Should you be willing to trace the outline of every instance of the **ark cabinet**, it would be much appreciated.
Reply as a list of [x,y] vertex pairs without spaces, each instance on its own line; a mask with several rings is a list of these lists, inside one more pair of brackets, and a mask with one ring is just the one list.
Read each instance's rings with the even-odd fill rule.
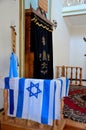
[[[47,34],[49,35],[47,36],[46,35],[46,33],[43,34],[42,38],[39,43],[40,36],[39,38],[40,33],[41,34],[39,31],[39,29],[35,31],[35,27],[31,27],[34,26],[33,24],[34,23],[40,27],[40,26],[44,29],[45,27],[47,31],[48,29],[50,32],[51,33],[53,27],[53,25],[46,17],[44,13],[45,12],[43,12],[39,10],[35,10],[31,8],[32,9],[26,9],[25,12],[25,76],[26,78],[43,78],[43,74],[46,80],[46,76],[45,76],[48,71],[50,72],[50,70],[53,76],[53,67],[52,65],[52,69],[48,70],[49,67],[48,66],[50,66],[50,59],[53,60],[52,54],[47,54],[50,53],[52,53],[52,48],[51,41],[52,43],[52,38],[51,34]],[[47,48],[46,47],[44,51],[43,52],[43,57],[45,57],[44,59],[40,58],[41,55],[42,57],[42,53],[40,51],[42,50],[41,41],[43,41],[43,37],[44,39],[48,39],[47,42],[48,45],[49,43],[49,47],[47,44]],[[43,72],[42,75],[43,73],[42,77],[40,75],[41,72]],[[47,37],[51,37],[50,38],[50,42],[49,40]],[[49,50],[51,49],[51,51],[49,52],[47,51]],[[47,76],[48,79],[48,75],[50,76],[50,74],[48,74]],[[39,19],[40,21],[42,23],[39,23]],[[46,23],[46,25],[42,25],[44,24]],[[41,63],[40,65],[37,63]],[[37,32],[39,32],[39,33],[38,35]],[[39,36],[37,37],[36,35],[37,35]],[[38,43],[37,41],[38,38]],[[46,68],[43,67],[45,67],[46,65]],[[31,22],[33,21],[33,23]],[[41,67],[41,71],[40,69]],[[52,75],[51,77],[53,77]]]

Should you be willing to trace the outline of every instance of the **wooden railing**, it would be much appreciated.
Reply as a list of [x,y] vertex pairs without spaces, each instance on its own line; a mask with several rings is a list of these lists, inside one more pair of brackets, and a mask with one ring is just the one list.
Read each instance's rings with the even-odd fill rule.
[[86,4],[86,0],[64,0],[63,5],[64,7],[71,6],[75,6],[83,4]]
[[63,76],[61,77],[66,77],[70,79],[70,85],[80,85],[81,87],[82,83],[82,68],[80,67],[66,66],[62,65],[64,66],[56,66],[56,78],[60,77]]

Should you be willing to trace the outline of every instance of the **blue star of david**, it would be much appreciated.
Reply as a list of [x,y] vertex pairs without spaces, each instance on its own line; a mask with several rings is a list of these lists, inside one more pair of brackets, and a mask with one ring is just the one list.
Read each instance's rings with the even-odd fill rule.
[[36,96],[34,97],[38,98],[38,94],[42,92],[39,88],[39,83],[35,84],[31,82],[29,87],[26,89],[30,92],[29,93],[30,98],[32,96]]

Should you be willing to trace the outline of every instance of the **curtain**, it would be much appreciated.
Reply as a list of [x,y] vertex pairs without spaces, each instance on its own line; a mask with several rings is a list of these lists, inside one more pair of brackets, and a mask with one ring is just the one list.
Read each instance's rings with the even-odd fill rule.
[[52,30],[49,24],[48,24],[44,21],[35,15],[33,13],[32,17],[31,22],[31,48],[30,47],[31,51],[35,52],[34,53],[34,76],[33,76],[34,78],[43,79],[52,79],[53,77],[53,56],[52,41]]

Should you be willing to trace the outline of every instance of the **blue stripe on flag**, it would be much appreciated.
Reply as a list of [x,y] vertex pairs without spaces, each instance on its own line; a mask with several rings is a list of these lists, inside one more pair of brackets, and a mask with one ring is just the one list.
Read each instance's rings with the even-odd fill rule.
[[25,82],[25,78],[21,78],[20,80],[19,78],[19,85],[18,92],[18,96],[17,109],[16,116],[20,118],[22,117],[23,104],[24,96],[24,88]]
[[56,80],[54,83],[54,92],[53,105],[53,120],[55,120],[55,99],[56,87]]
[[9,90],[9,104],[10,102],[9,113],[12,114],[13,114],[14,108],[14,94],[13,90],[10,89],[10,85],[9,83],[10,79],[11,78],[7,77],[5,79],[5,89],[9,89],[8,92]]
[[66,89],[65,96],[68,96],[68,90],[69,84],[69,80],[70,79],[66,78]]
[[10,88],[9,83],[9,77],[7,77],[3,80],[5,80],[5,89],[9,89]]
[[10,89],[9,90],[9,100],[10,104],[9,113],[12,114],[13,114],[14,108],[14,91]]
[[50,91],[50,80],[44,80],[43,93],[43,97],[42,108],[41,119],[41,123],[48,124],[48,117],[49,105]]

